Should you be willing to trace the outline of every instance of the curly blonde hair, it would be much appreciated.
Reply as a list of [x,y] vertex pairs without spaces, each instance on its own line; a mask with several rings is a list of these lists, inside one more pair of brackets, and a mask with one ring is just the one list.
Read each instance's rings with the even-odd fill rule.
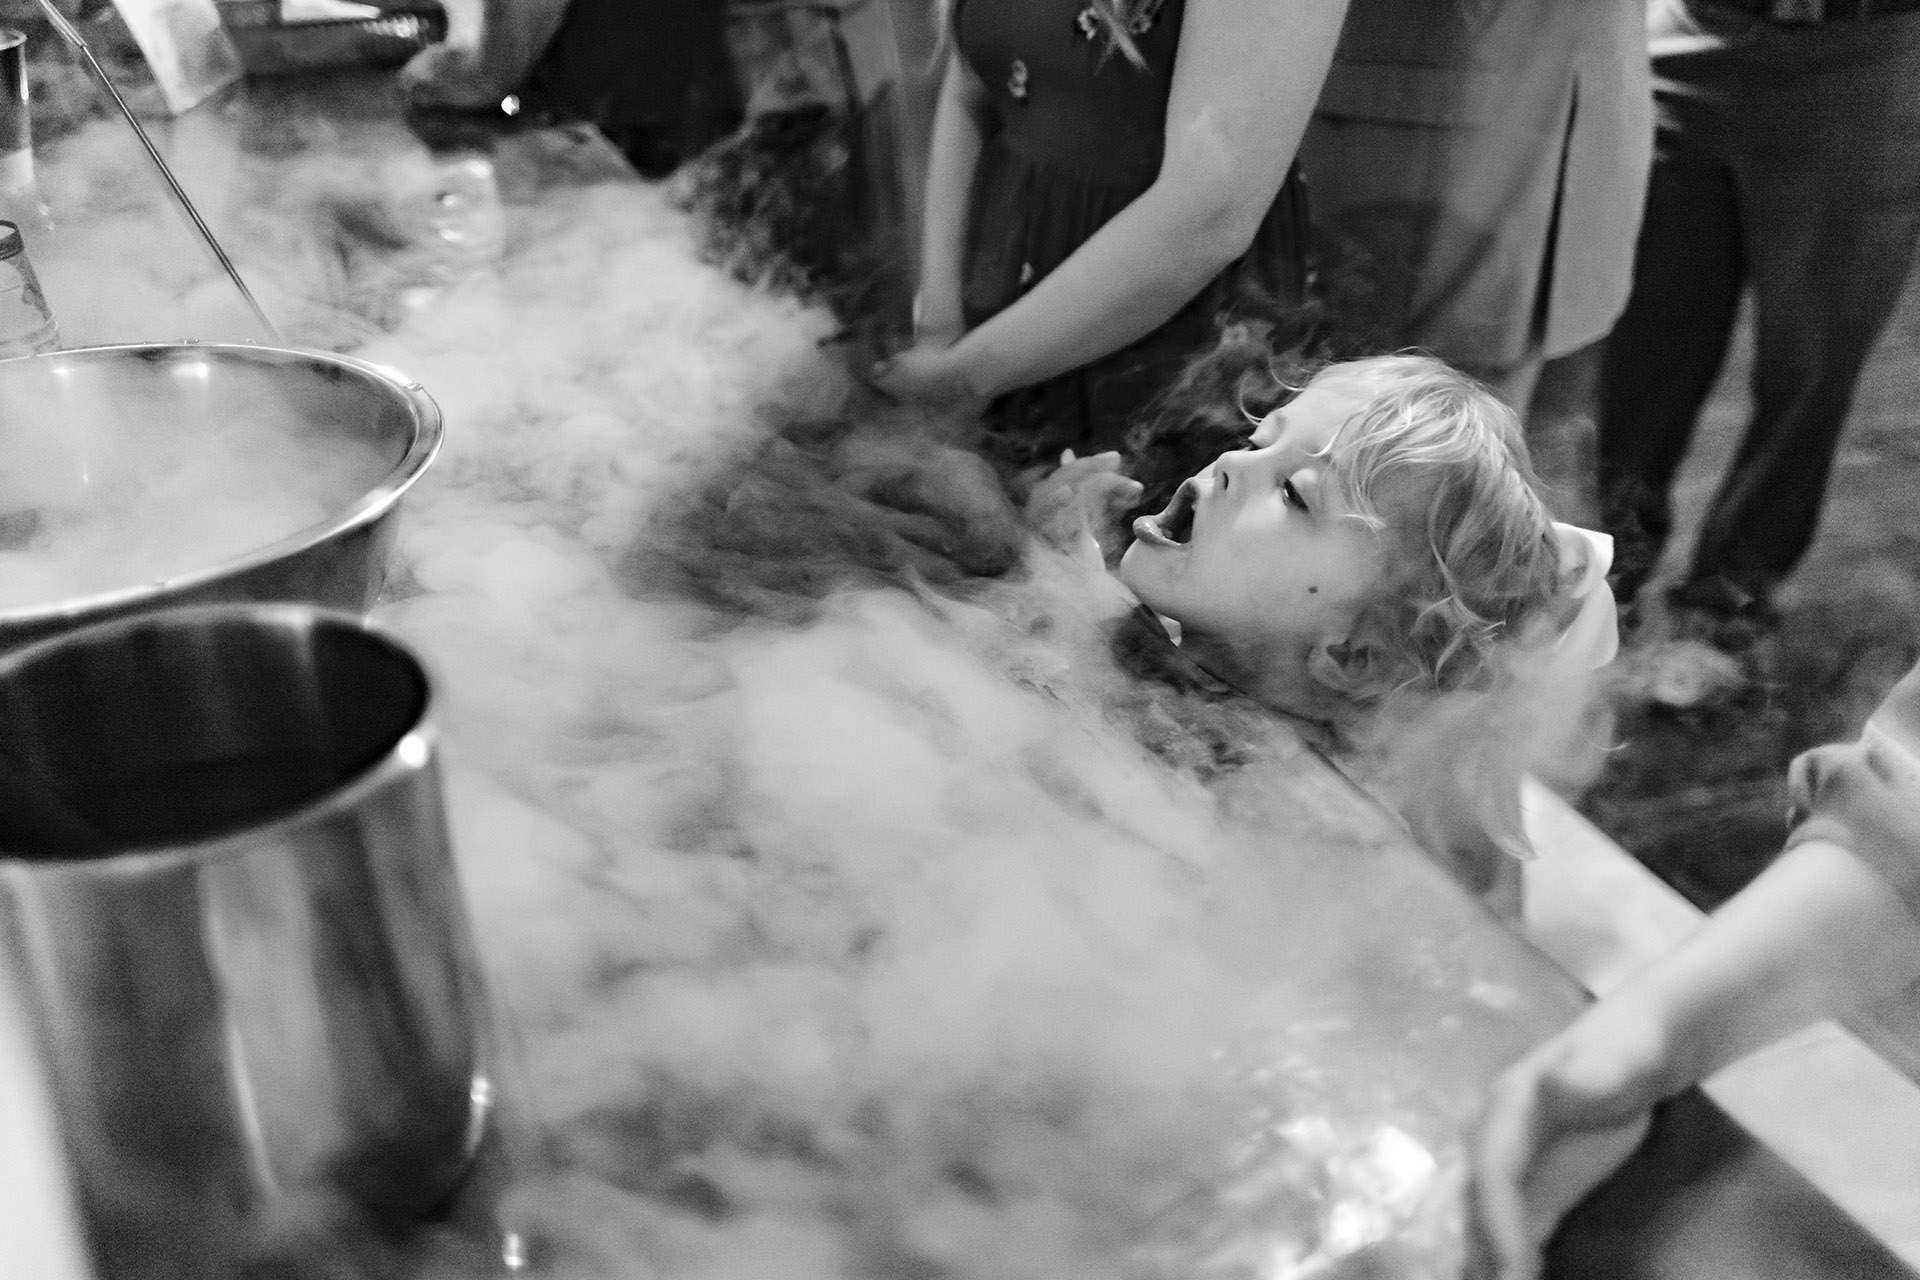
[[1387,536],[1397,553],[1384,588],[1362,612],[1355,636],[1371,648],[1375,661],[1354,695],[1367,702],[1406,687],[1442,691],[1478,687],[1490,680],[1497,647],[1525,636],[1539,619],[1555,625],[1567,595],[1551,516],[1539,494],[1516,415],[1487,388],[1437,359],[1419,354],[1394,354],[1325,365],[1315,378],[1365,379],[1371,391],[1368,407],[1345,423],[1326,450],[1326,477],[1354,515]]
[[1327,362],[1293,349],[1276,350],[1261,325],[1231,324],[1147,412],[1131,445],[1161,473],[1184,477],[1225,448],[1243,447],[1260,420],[1318,379],[1355,381],[1359,405],[1322,451],[1321,481],[1347,512],[1378,532],[1388,568],[1357,614],[1349,640],[1308,658],[1309,670],[1341,705],[1326,721],[1350,775],[1401,815],[1415,839],[1476,892],[1503,891],[1513,882],[1502,853],[1524,857],[1530,852],[1519,803],[1522,773],[1584,751],[1605,734],[1588,715],[1596,685],[1591,662],[1560,654],[1559,638],[1581,608],[1577,582],[1590,566],[1563,564],[1563,540],[1537,487],[1518,418],[1487,387],[1430,355],[1403,353]]
[[1517,416],[1485,386],[1431,356],[1398,353],[1325,366],[1317,376],[1366,379],[1367,406],[1344,423],[1326,450],[1323,475],[1357,517],[1382,532],[1396,564],[1356,621],[1355,637],[1371,658],[1343,691],[1371,715],[1356,726],[1350,745],[1372,753],[1382,791],[1421,843],[1466,886],[1494,897],[1518,892],[1506,856],[1531,856],[1520,805],[1521,777],[1595,736],[1587,715],[1593,671],[1556,662],[1557,639],[1580,605],[1571,580],[1585,568],[1563,564],[1560,538],[1537,487]]

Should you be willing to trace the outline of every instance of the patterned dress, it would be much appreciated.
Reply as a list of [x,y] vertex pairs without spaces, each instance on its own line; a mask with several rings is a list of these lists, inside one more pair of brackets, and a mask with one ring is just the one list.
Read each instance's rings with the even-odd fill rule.
[[[1015,301],[1153,183],[1162,159],[1164,121],[1183,16],[1184,0],[1167,0],[1137,21],[1134,39],[1147,65],[1142,69],[1112,47],[1083,0],[956,0],[954,19],[957,52],[989,91],[991,117],[972,192],[963,285],[964,320],[970,329]],[[1284,317],[1300,311],[1306,289],[1304,202],[1297,177],[1290,174],[1249,252],[1157,330],[1131,345],[1069,373],[1004,396],[989,410],[989,452],[1013,467],[1055,458],[1064,446],[1083,453],[1123,446],[1131,417],[1175,378],[1187,357],[1212,345],[1221,313]]]

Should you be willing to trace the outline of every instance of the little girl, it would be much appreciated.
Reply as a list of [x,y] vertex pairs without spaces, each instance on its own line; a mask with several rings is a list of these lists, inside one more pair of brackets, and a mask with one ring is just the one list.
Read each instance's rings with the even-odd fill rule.
[[[1327,365],[1257,424],[1249,448],[1224,454],[1181,485],[1164,511],[1137,518],[1117,575],[1162,620],[1182,652],[1207,672],[1274,709],[1321,727],[1337,761],[1399,811],[1418,840],[1499,910],[1517,908],[1517,863],[1498,852],[1527,854],[1519,807],[1519,779],[1574,726],[1594,670],[1611,660],[1617,645],[1613,600],[1604,580],[1612,548],[1606,537],[1553,522],[1535,487],[1518,422],[1492,392],[1435,359],[1395,354]],[[1111,454],[1067,462],[1035,496],[1034,507],[1056,529],[1103,491],[1107,500],[1137,494]]]

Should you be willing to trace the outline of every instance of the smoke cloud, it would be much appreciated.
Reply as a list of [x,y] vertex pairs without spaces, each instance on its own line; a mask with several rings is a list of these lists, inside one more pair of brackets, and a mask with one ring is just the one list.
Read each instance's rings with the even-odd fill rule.
[[[454,845],[502,1020],[501,1090],[522,1131],[499,1216],[533,1236],[548,1274],[570,1277],[1169,1277],[1446,1276],[1458,1269],[1458,1133],[1490,1072],[1565,1009],[1534,959],[1404,848],[1394,827],[1272,716],[1138,676],[1114,657],[1112,631],[1131,606],[1111,583],[1033,545],[997,486],[939,426],[868,405],[837,370],[825,314],[737,283],[697,259],[693,229],[654,186],[571,187],[513,207],[499,266],[435,285],[355,351],[420,379],[447,415],[445,452],[405,501],[393,588],[375,615],[424,654],[436,681]],[[480,1237],[453,1227],[401,1245],[371,1236],[334,1205],[263,1232],[262,1275],[486,1275]],[[306,172],[360,209],[399,207],[392,172]],[[213,298],[212,284],[157,274],[131,292],[178,316]],[[351,295],[353,269],[262,287],[268,302]],[[87,307],[62,303],[76,339],[95,330]],[[352,335],[352,325],[314,318],[307,332]]]

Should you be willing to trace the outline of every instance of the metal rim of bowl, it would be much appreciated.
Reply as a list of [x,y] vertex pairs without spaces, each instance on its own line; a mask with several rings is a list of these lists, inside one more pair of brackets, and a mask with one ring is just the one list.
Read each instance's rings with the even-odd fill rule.
[[68,348],[20,359],[52,360],[67,356],[124,355],[151,362],[197,353],[238,353],[266,364],[321,363],[345,368],[400,392],[412,413],[416,429],[405,453],[382,480],[340,513],[252,550],[173,576],[43,604],[0,609],[0,626],[48,622],[118,609],[167,592],[190,590],[251,567],[274,561],[373,522],[385,515],[417,480],[439,452],[445,434],[441,410],[419,381],[389,366],[336,353],[243,343],[219,343],[190,340],[176,343],[140,343]]
[[[242,855],[278,834],[356,808],[365,796],[383,787],[402,771],[419,767],[405,744],[415,742],[425,751],[428,766],[438,771],[437,687],[427,660],[394,631],[368,618],[338,609],[292,602],[217,602],[174,606],[88,624],[65,633],[36,640],[0,656],[0,678],[48,653],[79,643],[108,641],[124,633],[157,627],[188,626],[205,620],[248,621],[257,626],[314,629],[333,626],[367,635],[402,652],[418,668],[422,683],[421,706],[415,721],[386,751],[356,774],[320,794],[268,818],[231,830],[190,840],[128,844],[109,853],[66,857],[33,855],[30,860],[36,875],[141,876],[166,865],[214,862]],[[0,846],[0,865],[27,860],[21,851]]]

